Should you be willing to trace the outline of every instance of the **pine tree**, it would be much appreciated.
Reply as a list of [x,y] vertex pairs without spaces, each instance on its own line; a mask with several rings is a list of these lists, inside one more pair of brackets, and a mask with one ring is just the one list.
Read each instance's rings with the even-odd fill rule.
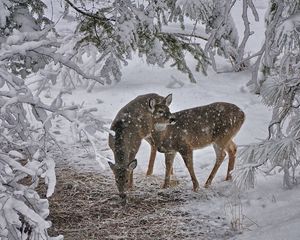
[[[0,233],[1,239],[62,239],[62,236],[54,237],[49,237],[47,230],[52,224],[46,219],[49,213],[48,199],[42,199],[35,190],[43,178],[47,188],[47,198],[53,194],[56,182],[55,169],[55,161],[47,155],[47,151],[51,145],[57,145],[55,138],[51,133],[52,121],[60,116],[71,122],[74,130],[84,134],[93,143],[95,139],[94,134],[98,131],[105,131],[105,122],[94,117],[93,113],[96,109],[85,109],[81,106],[75,104],[68,106],[63,102],[63,97],[68,91],[62,89],[50,104],[44,103],[40,96],[44,88],[42,83],[36,90],[28,86],[27,75],[40,70],[53,62],[77,72],[86,78],[91,78],[102,83],[100,78],[86,74],[73,62],[59,52],[61,44],[50,20],[44,16],[44,3],[39,0],[24,1],[20,0],[0,0],[0,141],[0,189],[1,193],[0,204]],[[56,82],[56,75],[49,71],[44,71],[44,77]],[[27,183],[21,182],[25,178],[31,180]]]
[[[255,69],[254,76],[259,78],[256,82],[252,82],[260,93],[262,100],[265,104],[273,109],[272,119],[268,127],[269,135],[266,140],[247,146],[243,149],[241,157],[243,161],[243,165],[236,171],[236,181],[238,185],[253,186],[254,182],[254,174],[257,169],[265,168],[266,173],[271,171],[275,168],[280,168],[284,174],[283,185],[290,189],[297,180],[295,173],[300,163],[299,159],[300,135],[300,113],[299,109],[300,105],[299,99],[300,95],[300,38],[299,34],[300,20],[300,1],[285,1],[271,0],[268,13],[266,19],[267,24],[266,31],[266,39],[255,65],[260,67]],[[256,71],[261,71],[258,75]]]
[[188,53],[193,56],[196,61],[196,71],[202,71],[205,75],[208,62],[202,48],[197,44],[191,44],[189,36],[169,32],[167,26],[170,22],[179,20],[183,22],[183,13],[180,7],[176,3],[176,1],[154,1],[144,2],[140,4],[130,1],[125,0],[119,1],[113,1],[108,5],[103,4],[98,6],[94,12],[89,12],[83,11],[80,4],[75,5],[72,1],[66,0],[67,3],[77,11],[81,20],[77,31],[83,35],[80,44],[92,44],[97,47],[99,54],[97,61],[101,61],[104,63],[100,73],[107,83],[114,81],[120,81],[122,64],[126,65],[128,60],[130,60],[135,52],[145,57],[148,64],[163,66],[168,62],[179,70],[187,74],[192,82],[196,82],[191,70],[186,61],[185,55]]

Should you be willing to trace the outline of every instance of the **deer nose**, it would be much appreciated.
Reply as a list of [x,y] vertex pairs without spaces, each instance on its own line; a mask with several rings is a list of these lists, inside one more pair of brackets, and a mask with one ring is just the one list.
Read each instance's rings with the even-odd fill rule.
[[169,119],[170,124],[174,124],[176,121],[176,119],[174,115],[171,115]]

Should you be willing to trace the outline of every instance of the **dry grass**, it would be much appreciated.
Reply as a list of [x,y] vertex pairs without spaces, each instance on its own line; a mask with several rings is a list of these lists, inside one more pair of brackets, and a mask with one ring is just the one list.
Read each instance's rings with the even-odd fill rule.
[[203,196],[195,194],[186,189],[186,185],[173,188],[169,190],[161,190],[159,184],[161,180],[154,177],[146,178],[143,176],[135,176],[136,180],[136,186],[134,191],[130,195],[129,200],[126,206],[122,206],[116,192],[114,181],[110,175],[106,176],[95,173],[81,173],[70,168],[60,168],[57,172],[57,181],[56,192],[50,199],[50,215],[49,219],[53,224],[49,231],[50,235],[55,236],[59,234],[63,234],[65,240],[122,239],[208,239],[225,239],[234,233],[224,224],[225,220],[217,216],[209,216],[194,214],[181,207],[188,201],[195,201],[200,204],[204,200]]

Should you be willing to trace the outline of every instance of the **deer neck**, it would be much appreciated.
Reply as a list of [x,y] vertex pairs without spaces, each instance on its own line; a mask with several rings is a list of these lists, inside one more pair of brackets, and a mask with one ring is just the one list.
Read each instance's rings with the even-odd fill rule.
[[163,141],[166,137],[168,133],[168,126],[158,124],[154,124],[154,126],[151,132],[151,135],[155,143],[162,143]]

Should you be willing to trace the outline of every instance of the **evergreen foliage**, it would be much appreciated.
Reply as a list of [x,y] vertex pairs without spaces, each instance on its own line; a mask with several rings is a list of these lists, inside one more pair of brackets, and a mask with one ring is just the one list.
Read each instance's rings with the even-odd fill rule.
[[278,167],[284,173],[283,184],[285,187],[290,188],[297,183],[296,170],[300,163],[299,159],[300,139],[300,128],[299,121],[300,113],[299,109],[300,105],[300,74],[299,70],[300,62],[300,38],[299,34],[300,20],[300,1],[283,1],[271,0],[269,7],[269,11],[266,17],[267,28],[266,29],[266,41],[263,47],[262,55],[257,58],[256,65],[260,64],[260,78],[256,84],[257,90],[259,90],[262,100],[265,104],[273,109],[273,114],[268,129],[270,134],[266,140],[244,147],[241,157],[243,164],[235,173],[238,185],[253,186],[254,182],[254,174],[256,170],[264,168],[267,173]]
[[[44,15],[45,4],[41,0],[27,1],[14,1],[0,0],[0,120],[0,233],[1,239],[62,239],[62,236],[52,237],[48,235],[47,230],[52,224],[47,219],[49,212],[48,200],[40,197],[34,189],[43,181],[47,187],[46,197],[50,197],[54,192],[56,181],[54,160],[47,155],[49,148],[58,144],[51,132],[52,122],[59,117],[64,118],[71,122],[73,132],[82,133],[92,142],[96,141],[95,134],[99,131],[105,131],[104,122],[94,117],[93,113],[96,109],[85,109],[81,106],[75,104],[68,106],[63,101],[63,95],[69,92],[63,88],[50,104],[45,104],[40,96],[45,86],[43,82],[38,84],[38,88],[34,89],[30,87],[26,77],[31,73],[40,70],[50,63],[62,66],[77,72],[85,77],[100,81],[100,79],[86,74],[76,65],[59,52],[61,44],[58,40],[52,24]],[[55,84],[56,75],[52,72],[44,69],[44,78]]]
[[[236,1],[206,0],[163,0],[138,2],[126,0],[115,1],[93,0],[64,0],[67,16],[72,8],[77,14],[78,25],[75,33],[59,36],[52,21],[45,16],[45,2],[41,0],[0,0],[0,190],[0,239],[62,239],[49,237],[47,231],[51,224],[47,219],[49,212],[47,199],[42,199],[34,190],[43,178],[47,186],[47,197],[51,196],[55,187],[55,162],[46,153],[51,146],[57,144],[55,138],[50,131],[54,120],[59,117],[66,119],[70,122],[74,135],[84,134],[95,149],[99,144],[96,133],[107,130],[104,125],[105,121],[94,117],[93,112],[97,109],[86,109],[80,105],[66,105],[62,97],[81,84],[91,92],[96,83],[107,84],[120,81],[122,76],[121,69],[136,53],[145,58],[147,63],[163,67],[168,64],[187,74],[192,82],[196,82],[192,69],[186,61],[187,53],[195,59],[195,70],[205,74],[210,61],[216,71],[215,54],[229,58],[234,70],[242,70],[249,65],[248,60],[257,56],[253,69],[253,77],[249,85],[255,92],[260,93],[263,102],[273,110],[273,117],[269,125],[269,135],[266,140],[244,147],[241,152],[242,165],[234,172],[235,180],[239,186],[253,186],[256,171],[263,168],[268,173],[275,168],[280,168],[284,173],[284,186],[291,188],[297,181],[295,174],[299,162],[300,124],[299,100],[300,80],[299,32],[300,28],[300,2],[288,0],[271,0],[266,18],[265,42],[260,51],[253,56],[245,58],[244,49],[248,38],[251,34],[247,13],[249,7],[257,21],[258,17],[252,0],[243,0],[243,17],[245,28],[243,39],[239,44],[237,31],[230,11]],[[43,103],[41,94],[59,82],[63,87],[51,104]],[[35,73],[38,80],[33,88],[28,81],[28,75]],[[20,180],[25,178],[31,180],[26,184]],[[175,23],[177,28],[173,31],[170,26]],[[188,29],[192,25],[194,29]]]
[[205,75],[208,62],[204,53],[200,45],[194,44],[190,44],[188,38],[180,35],[165,32],[163,28],[165,26],[173,20],[180,20],[183,24],[183,12],[175,1],[146,1],[139,4],[131,1],[124,0],[120,1],[114,1],[110,4],[106,6],[100,6],[93,12],[82,12],[79,7],[73,5],[72,1],[66,1],[79,12],[81,20],[78,32],[84,35],[79,43],[87,43],[95,45],[99,52],[99,59],[104,63],[100,74],[109,84],[113,81],[120,81],[121,77],[121,73],[120,68],[122,64],[126,65],[128,61],[136,51],[141,56],[145,56],[148,64],[163,66],[169,61],[172,61],[171,66],[176,66],[178,70],[187,73],[192,82],[196,82],[191,70],[187,64],[184,56],[189,53],[194,57],[197,63],[196,71],[202,71]]

